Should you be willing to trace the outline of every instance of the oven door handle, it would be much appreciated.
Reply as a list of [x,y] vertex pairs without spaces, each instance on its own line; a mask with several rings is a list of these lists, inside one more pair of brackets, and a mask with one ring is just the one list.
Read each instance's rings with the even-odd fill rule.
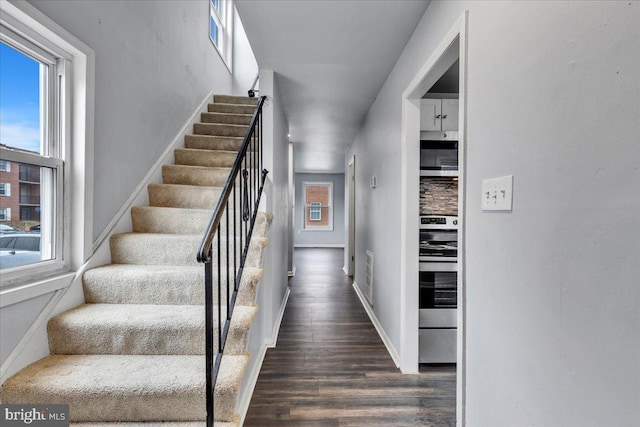
[[457,271],[457,262],[425,262],[419,262],[419,271],[424,272],[453,272]]

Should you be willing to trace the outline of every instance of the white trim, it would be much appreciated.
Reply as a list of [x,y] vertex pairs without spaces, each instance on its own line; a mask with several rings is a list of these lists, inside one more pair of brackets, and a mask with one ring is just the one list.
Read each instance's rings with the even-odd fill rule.
[[357,284],[354,279],[352,285],[360,301],[384,344],[396,367],[400,368],[400,356],[391,341],[368,302],[367,303],[366,298]]
[[275,326],[273,330],[270,342],[267,343],[267,347],[273,348],[277,345],[277,341],[282,320],[290,294],[290,287],[287,286],[285,294],[282,301],[281,306],[275,320],[276,320],[274,324]]
[[256,361],[250,373],[245,373],[246,382],[246,386],[236,406],[236,411],[240,417],[240,421],[239,426],[243,426],[251,401],[264,360],[268,347],[267,345],[262,345],[256,356]]
[[102,243],[119,229],[120,221],[124,218],[130,222],[129,212],[132,207],[138,205],[148,205],[148,199],[147,188],[150,183],[161,183],[162,165],[173,163],[174,158],[173,153],[175,149],[184,146],[184,137],[191,132],[192,127],[194,123],[199,122],[200,114],[208,110],[208,103],[210,103],[213,97],[213,91],[210,91],[194,113],[185,123],[173,140],[167,147],[139,184],[98,237],[93,243],[94,252]]
[[[233,74],[233,38],[234,17],[235,5],[233,0],[219,0],[221,5],[224,22],[219,22],[221,17],[213,9],[211,0],[208,0],[209,4],[208,35],[210,41],[218,53],[230,74]],[[212,17],[218,22],[220,33],[218,37],[221,46],[218,46],[213,40],[211,36],[211,25],[210,18]]]
[[276,317],[276,326],[274,329],[270,342],[264,344],[256,356],[256,360],[250,373],[246,374],[246,386],[241,397],[238,402],[236,409],[241,418],[239,426],[243,425],[252,397],[266,354],[268,348],[272,348],[276,346],[278,336],[282,320],[290,294],[290,288],[287,287],[280,309]]
[[296,273],[296,267],[294,264],[291,271],[288,271],[288,277],[294,277]]
[[346,246],[343,244],[317,244],[313,243],[311,244],[294,244],[294,248],[343,248]]
[[349,274],[346,264],[342,269],[345,274],[346,275],[348,276]]
[[72,283],[75,273],[68,273],[53,277],[11,288],[5,288],[0,291],[0,308],[15,304],[38,296],[56,291],[67,287]]
[[414,142],[419,140],[420,116],[420,108],[419,101],[422,96],[451,64],[452,55],[460,59],[459,136],[459,187],[458,198],[459,205],[458,224],[458,306],[456,398],[456,426],[466,425],[466,405],[465,398],[466,376],[466,312],[465,223],[466,141],[466,121],[467,95],[466,91],[468,31],[468,11],[465,11],[445,35],[402,94],[401,179],[401,269],[400,300],[402,373],[418,372],[418,310],[417,293],[418,255],[416,250],[418,230],[418,213],[417,200],[419,176],[419,145]]

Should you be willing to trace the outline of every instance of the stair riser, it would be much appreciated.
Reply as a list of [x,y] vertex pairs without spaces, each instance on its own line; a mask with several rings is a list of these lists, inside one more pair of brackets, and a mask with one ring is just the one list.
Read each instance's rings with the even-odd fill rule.
[[[138,234],[119,234],[112,237],[110,242],[112,263],[117,264],[165,265],[201,265],[197,261],[196,256],[203,236],[197,235],[164,235],[140,233]],[[245,264],[248,267],[261,267],[263,250],[266,243],[265,239],[253,238]],[[221,246],[221,253],[226,255],[226,242],[222,241]],[[217,257],[217,239],[213,247],[213,257]],[[240,248],[239,239],[236,244],[239,254]],[[232,244],[228,250],[233,253],[234,245]]]
[[214,95],[214,103],[233,104],[247,105],[255,107],[258,102],[258,98],[252,98],[239,96],[221,95]]
[[248,114],[252,115],[255,111],[255,106],[251,105],[228,104],[214,103],[210,103],[208,106],[208,111],[211,112],[225,113],[238,114]]
[[247,132],[247,126],[232,125],[228,125],[211,123],[194,123],[194,133],[200,135],[222,136],[235,137],[244,137]]
[[[166,208],[134,207],[131,212],[134,232],[143,233],[188,234],[196,234],[203,235],[211,220],[214,210],[208,210],[182,209]],[[241,225],[244,227],[245,223],[237,219],[234,226],[234,219],[235,211],[232,207],[229,211],[229,230],[232,235],[239,236],[244,229],[241,230]],[[268,224],[264,216],[258,215],[255,222],[253,232],[255,236],[265,236]],[[223,220],[221,224],[221,229],[224,237],[227,229],[226,224],[226,215],[223,214]]]
[[179,209],[167,208],[160,208],[134,207],[131,211],[133,227],[133,232],[146,233],[187,234],[198,234],[202,235],[205,232],[214,210]]
[[178,165],[187,165],[211,167],[232,167],[238,155],[237,152],[231,151],[210,151],[187,149],[178,149],[174,151],[175,163]]
[[[204,306],[140,306],[124,305],[112,310],[109,305],[98,305],[86,304],[50,319],[48,326],[48,332],[51,354],[169,355],[205,355],[205,331]],[[241,355],[246,349],[248,331],[257,311],[255,307],[239,307],[235,310],[230,326],[225,355]],[[218,322],[214,314],[214,343],[217,342]],[[226,315],[226,307],[222,308],[223,320]],[[215,307],[214,313],[218,311]]]
[[231,124],[240,125],[244,125],[248,126],[251,122],[252,116],[245,114],[220,113],[212,112],[207,112],[205,113],[201,113],[201,122],[206,123]]
[[118,266],[105,266],[86,271],[83,276],[83,286],[86,303],[122,304],[200,305],[204,302],[204,270],[202,266],[194,266],[189,268],[171,269],[161,269],[156,266],[152,269],[132,268],[120,270]]
[[205,355],[204,336],[204,315],[201,325],[171,330],[166,330],[159,328],[148,330],[141,329],[135,330],[130,330],[115,328],[104,329],[96,328],[82,328],[78,325],[65,327],[55,322],[50,322],[48,329],[50,349],[53,354],[68,354],[153,355]]
[[[163,271],[155,275],[151,273],[146,275],[133,273],[125,274],[114,272],[107,268],[98,268],[87,271],[83,277],[85,302],[89,303],[118,304],[200,305],[204,304],[204,266],[196,266],[194,272],[168,274]],[[252,306],[255,302],[256,292],[259,281],[263,274],[263,269],[248,268],[244,269],[235,306]],[[226,286],[226,269],[223,269],[221,282],[223,291],[221,297],[224,301]],[[218,284],[217,275],[217,269],[213,269],[213,284]]]
[[168,184],[173,184],[216,187],[223,187],[227,179],[230,172],[229,168],[222,168],[218,169],[210,168],[198,168],[180,165],[164,165],[162,171],[163,183]]
[[201,135],[185,135],[185,148],[202,149],[215,150],[234,151],[238,151],[242,145],[244,135],[241,137],[225,137]]
[[182,185],[150,184],[148,188],[149,200],[150,206],[161,207],[169,207],[199,209],[214,209],[221,194],[221,187],[190,186]]

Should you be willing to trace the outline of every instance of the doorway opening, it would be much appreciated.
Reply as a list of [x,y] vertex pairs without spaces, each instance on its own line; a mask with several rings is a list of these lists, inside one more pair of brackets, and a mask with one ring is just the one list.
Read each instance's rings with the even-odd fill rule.
[[[456,423],[459,427],[465,423],[464,400],[466,355],[465,350],[465,237],[466,108],[467,38],[468,12],[464,13],[444,37],[404,91],[402,98],[402,122],[401,249],[401,323],[400,367],[403,373],[417,373],[424,358],[424,348],[421,355],[421,340],[430,339],[429,349],[442,345],[449,351],[444,355],[431,353],[425,358],[435,363],[452,362],[456,364]],[[424,321],[422,312],[420,298],[428,296],[428,292],[421,294],[422,276],[436,288],[443,283],[437,278],[444,278],[447,285],[456,284],[455,296],[456,310],[447,312],[447,328],[437,325],[423,333],[420,328]],[[423,234],[441,236],[445,233],[421,233],[422,215],[428,216],[432,213],[441,213],[443,218],[425,219],[442,229],[455,228],[456,234],[448,233],[446,242],[436,242],[447,250],[423,254],[423,248],[430,251],[430,238],[422,239]],[[422,196],[426,187],[437,184],[457,205],[454,212],[451,203],[437,208],[443,211],[431,212],[434,208],[427,197],[421,197],[421,176],[427,178],[422,187]],[[421,159],[422,136],[429,140],[446,142],[431,145],[434,159]],[[446,288],[447,304],[452,304],[451,285]],[[430,126],[424,125],[427,116],[432,113]],[[444,344],[437,344],[436,334],[440,339],[446,335]],[[444,334],[435,333],[441,327],[450,331]],[[421,173],[421,162],[423,167],[431,172]],[[444,259],[454,253],[455,259]],[[432,271],[422,274],[424,268]]]

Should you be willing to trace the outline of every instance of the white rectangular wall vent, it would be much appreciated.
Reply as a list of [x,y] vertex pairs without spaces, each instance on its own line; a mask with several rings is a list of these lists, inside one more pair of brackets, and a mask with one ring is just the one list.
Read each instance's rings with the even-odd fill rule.
[[374,256],[372,252],[368,250],[366,252],[366,285],[365,294],[367,299],[369,303],[373,306],[373,272]]

